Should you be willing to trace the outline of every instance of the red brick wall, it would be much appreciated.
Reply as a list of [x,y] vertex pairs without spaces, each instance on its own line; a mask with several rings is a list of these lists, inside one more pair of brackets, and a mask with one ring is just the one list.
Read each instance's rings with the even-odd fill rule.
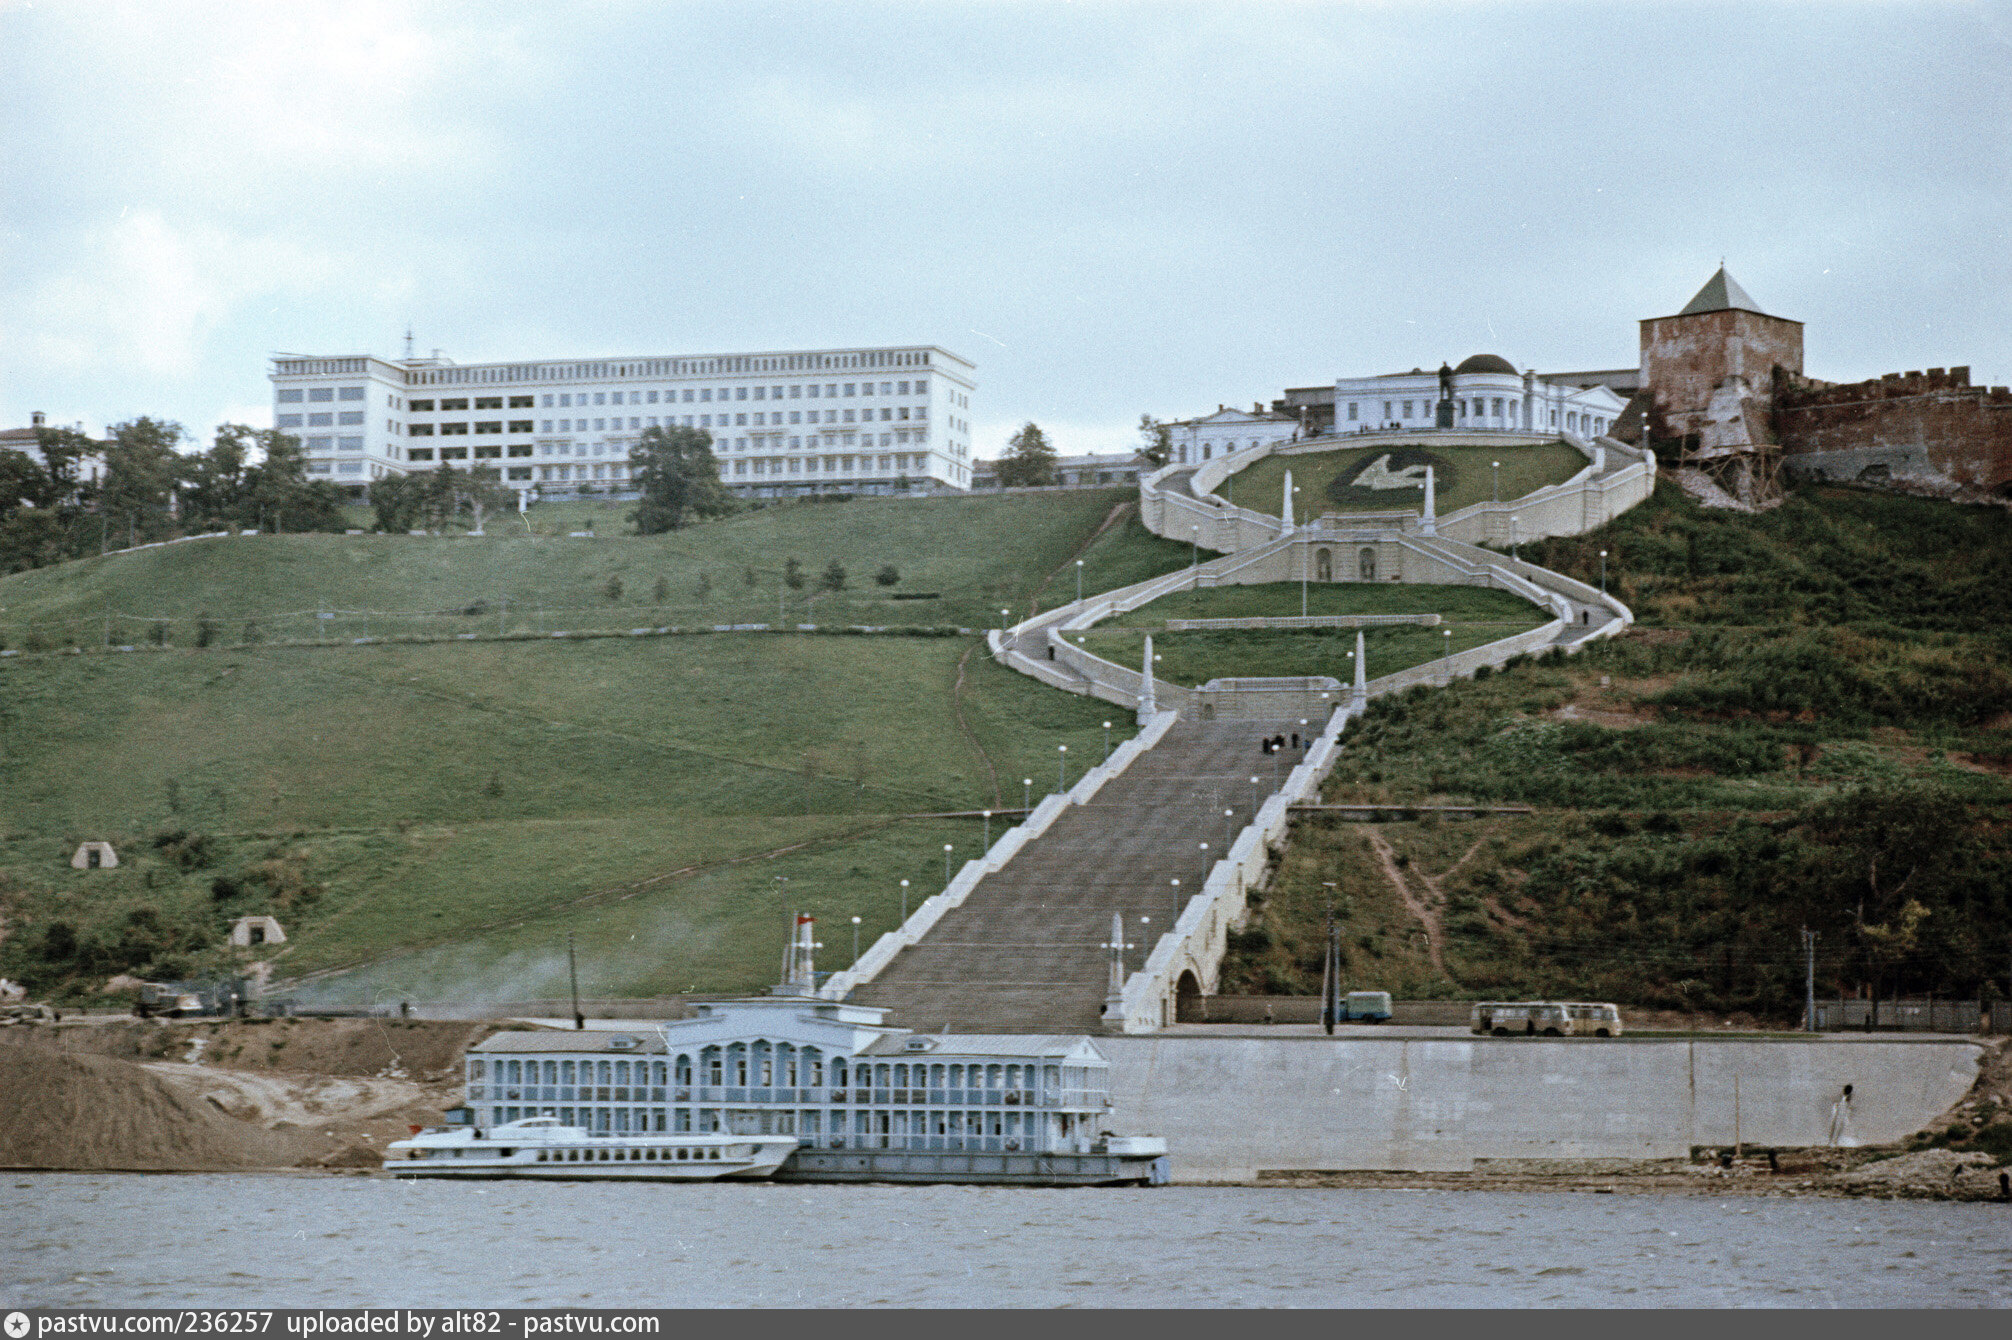
[[1741,310],[1728,310],[1648,319],[1641,322],[1641,371],[1653,399],[1658,437],[1676,437],[1699,431],[1714,389],[1730,377],[1743,377],[1756,395],[1764,400],[1772,394],[1775,366],[1799,376],[1803,363],[1803,331],[1801,323]]
[[1971,387],[1968,367],[1891,374],[1861,383],[1837,385],[1814,383],[1798,377],[1783,377],[1775,389],[1775,427],[1785,454],[1925,447],[1930,463],[1955,484],[1992,493],[2012,486],[2012,393],[2005,387]]

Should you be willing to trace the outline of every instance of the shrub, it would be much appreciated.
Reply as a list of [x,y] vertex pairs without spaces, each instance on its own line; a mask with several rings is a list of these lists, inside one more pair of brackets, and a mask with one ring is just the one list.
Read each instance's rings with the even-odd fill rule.
[[894,564],[889,563],[881,567],[876,573],[874,579],[877,584],[884,587],[890,587],[899,583],[901,579],[900,573]]
[[610,602],[620,602],[625,588],[619,575],[611,575],[604,584],[602,589],[604,597]]

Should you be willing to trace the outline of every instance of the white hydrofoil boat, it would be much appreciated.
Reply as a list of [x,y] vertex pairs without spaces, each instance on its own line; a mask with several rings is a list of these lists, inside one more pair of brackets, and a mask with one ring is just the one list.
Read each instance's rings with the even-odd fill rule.
[[384,1171],[396,1177],[512,1178],[650,1180],[760,1179],[769,1177],[799,1145],[796,1136],[701,1133],[609,1135],[561,1124],[556,1117],[534,1116],[484,1130],[469,1126],[434,1127],[387,1145]]

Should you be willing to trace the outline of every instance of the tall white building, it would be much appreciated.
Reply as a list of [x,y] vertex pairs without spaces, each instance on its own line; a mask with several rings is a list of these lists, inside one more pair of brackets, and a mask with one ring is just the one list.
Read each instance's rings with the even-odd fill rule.
[[973,364],[937,346],[899,347],[461,365],[439,357],[390,361],[369,357],[276,356],[271,367],[276,428],[302,438],[309,474],[361,489],[374,479],[437,467],[495,466],[509,487],[570,494],[584,485],[603,491],[630,488],[629,449],[648,427],[687,426],[710,433],[724,484],[746,495],[775,496],[831,490],[885,494],[901,487],[970,487]]

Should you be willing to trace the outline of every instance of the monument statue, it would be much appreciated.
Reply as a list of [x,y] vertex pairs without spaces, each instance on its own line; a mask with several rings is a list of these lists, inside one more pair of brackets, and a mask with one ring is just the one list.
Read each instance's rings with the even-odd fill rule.
[[1452,394],[1453,388],[1453,369],[1443,361],[1439,373],[1440,398],[1436,404],[1435,426],[1440,429],[1451,429],[1454,425]]

